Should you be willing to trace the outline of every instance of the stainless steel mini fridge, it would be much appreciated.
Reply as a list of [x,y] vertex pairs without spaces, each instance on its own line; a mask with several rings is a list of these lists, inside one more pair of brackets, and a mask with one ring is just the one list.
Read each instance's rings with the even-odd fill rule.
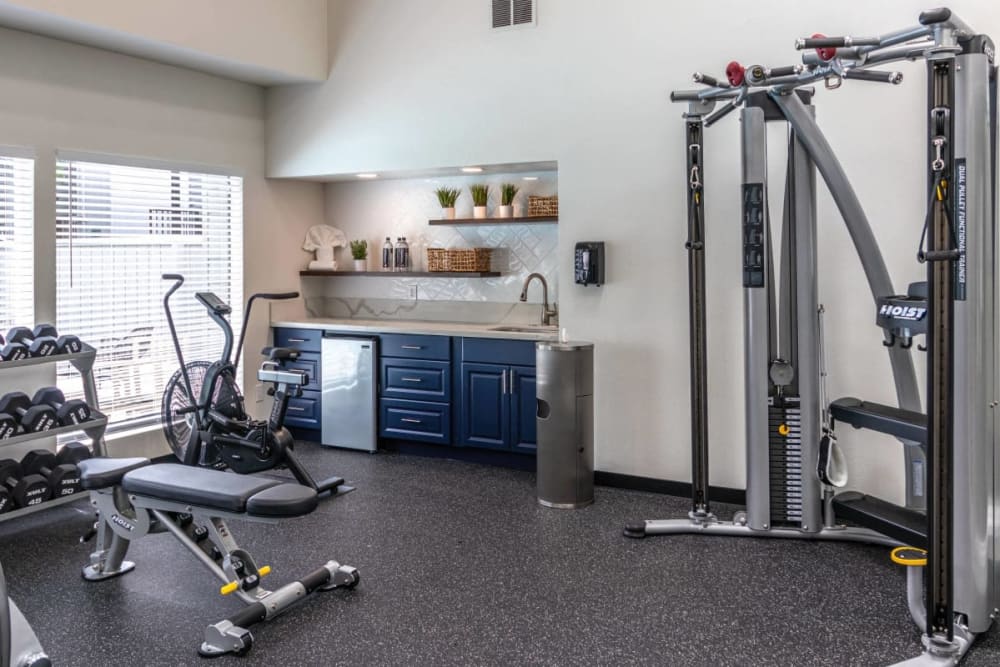
[[321,347],[321,384],[322,388],[321,411],[321,436],[323,445],[375,452],[377,448],[377,400],[376,396],[377,380],[377,340],[372,338],[333,336],[324,335]]

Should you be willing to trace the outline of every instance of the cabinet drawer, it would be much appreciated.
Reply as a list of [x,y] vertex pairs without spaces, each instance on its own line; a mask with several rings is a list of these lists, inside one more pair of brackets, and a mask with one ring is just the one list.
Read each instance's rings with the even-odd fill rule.
[[286,426],[316,429],[320,429],[321,411],[321,391],[303,391],[302,396],[289,399],[285,422]]
[[382,397],[429,401],[448,402],[451,397],[451,375],[449,362],[391,358],[382,358],[381,363],[381,393]]
[[274,345],[277,347],[284,347],[291,348],[306,352],[312,352],[319,353],[321,350],[322,331],[317,329],[308,329],[276,328],[274,331]]
[[381,399],[380,404],[380,435],[384,437],[445,444],[451,444],[450,431],[450,405],[394,399]]
[[467,337],[462,339],[462,361],[497,364],[508,364],[524,366],[536,366],[535,341],[529,341],[479,338]]
[[381,354],[385,357],[393,357],[427,359],[446,361],[450,360],[450,337],[446,336],[415,335],[401,334],[382,334],[381,339]]
[[300,370],[306,372],[310,381],[302,387],[305,390],[313,390],[317,391],[321,390],[321,366],[320,361],[321,355],[318,353],[308,353],[302,352],[297,360],[287,360],[282,363],[284,368],[292,370]]

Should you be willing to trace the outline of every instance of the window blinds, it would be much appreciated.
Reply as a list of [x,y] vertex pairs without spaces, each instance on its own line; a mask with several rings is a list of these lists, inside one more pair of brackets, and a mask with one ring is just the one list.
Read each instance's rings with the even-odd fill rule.
[[[181,273],[187,282],[169,301],[186,361],[216,360],[222,351],[223,335],[193,294],[199,291],[213,292],[232,306],[232,327],[239,332],[243,306],[242,179],[233,176],[65,159],[57,160],[57,325],[60,333],[75,334],[99,350],[94,370],[101,410],[110,416],[112,432],[141,427],[158,421],[163,390],[178,366],[163,307],[163,296],[171,283],[160,278],[162,273]],[[59,371],[59,384],[68,396],[83,396],[78,374],[66,364]]]
[[30,159],[0,156],[0,335],[4,335],[13,326],[34,326],[34,294],[33,201],[34,161]]

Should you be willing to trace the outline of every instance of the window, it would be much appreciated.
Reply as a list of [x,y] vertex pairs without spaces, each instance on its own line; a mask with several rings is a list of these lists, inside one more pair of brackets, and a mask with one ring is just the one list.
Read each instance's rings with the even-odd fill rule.
[[[211,291],[233,306],[231,321],[238,332],[242,313],[242,178],[226,175],[85,161],[61,157],[57,162],[57,325],[60,333],[75,334],[99,350],[94,370],[101,410],[109,415],[112,431],[130,430],[158,422],[163,388],[178,366],[163,308],[163,296],[170,283],[161,279],[162,273],[180,273],[186,277],[185,286],[171,298],[172,312],[187,362],[219,358],[223,337],[193,296],[196,291]],[[59,373],[59,383],[67,395],[83,396],[79,377],[67,364]]]
[[13,326],[34,326],[33,213],[33,194],[34,164],[32,159],[0,156],[0,335],[4,335]]

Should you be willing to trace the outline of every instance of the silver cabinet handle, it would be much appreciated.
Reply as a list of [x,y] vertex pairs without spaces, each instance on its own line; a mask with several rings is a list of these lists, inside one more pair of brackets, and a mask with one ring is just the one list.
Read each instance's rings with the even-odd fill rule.
[[509,386],[510,388],[509,393],[514,396],[516,387],[515,385],[513,373],[513,369],[508,369],[509,377]]
[[301,407],[289,406],[286,410],[300,412],[305,412],[306,410],[307,409]]
[[502,383],[502,394],[505,395],[508,393],[507,384],[507,373],[505,368],[501,373]]
[[400,345],[402,349],[411,350],[422,350],[424,346],[410,345],[404,345]]
[[306,339],[296,338],[287,338],[288,342],[300,343],[307,342]]
[[422,421],[418,419],[406,418],[400,418],[402,422],[418,424],[422,423]]
[[405,382],[413,382],[418,383],[422,382],[422,379],[418,378],[413,378],[405,377],[400,379]]

